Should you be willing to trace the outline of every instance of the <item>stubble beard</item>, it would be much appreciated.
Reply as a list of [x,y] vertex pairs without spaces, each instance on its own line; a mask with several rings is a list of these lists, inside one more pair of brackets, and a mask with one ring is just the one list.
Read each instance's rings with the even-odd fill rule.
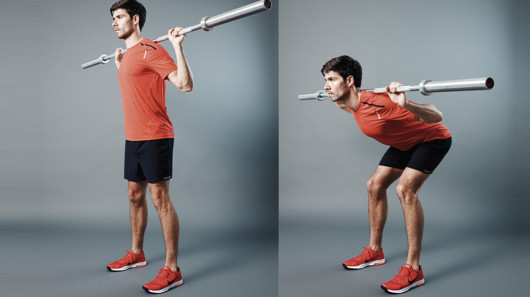
[[118,33],[118,38],[121,39],[125,40],[126,39],[133,33],[130,31],[128,32],[123,33],[125,34],[119,35]]
[[349,94],[345,93],[343,93],[339,96],[335,93],[334,92],[335,99],[334,99],[330,97],[331,101],[333,102],[337,102],[341,101],[346,98]]
[[[133,32],[132,28],[127,31],[122,31],[121,29],[118,33],[117,31],[118,35],[117,37],[120,39],[124,39],[124,40],[128,38]],[[123,32],[122,33],[120,36],[119,32]]]

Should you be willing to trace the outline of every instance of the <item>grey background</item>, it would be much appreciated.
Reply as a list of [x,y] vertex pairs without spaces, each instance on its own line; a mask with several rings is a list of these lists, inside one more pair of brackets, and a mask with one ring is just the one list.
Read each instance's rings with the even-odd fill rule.
[[280,114],[279,118],[280,172],[280,296],[376,296],[385,294],[379,287],[394,276],[406,260],[406,237],[401,206],[395,192],[395,183],[389,190],[389,212],[383,242],[388,264],[360,271],[345,271],[341,266],[342,262],[360,253],[363,245],[368,245],[368,230],[366,181],[374,171],[386,147],[361,133],[353,118],[328,101],[298,101],[296,95],[324,89],[324,81],[320,69],[325,62],[336,56],[347,54],[359,60],[363,68],[363,88],[382,87],[393,81],[417,85],[422,79],[447,80],[491,76],[496,80],[494,90],[438,94],[428,97],[409,93],[408,98],[421,103],[434,103],[444,114],[444,123],[453,134],[453,148],[419,193],[426,217],[421,263],[425,270],[426,285],[410,292],[410,296],[473,296],[528,295],[527,282],[529,258],[525,253],[529,246],[529,216],[528,157],[529,131],[527,88],[529,76],[530,24],[526,15],[530,7],[529,1],[382,1],[340,1],[282,1],[280,9]]
[[[123,157],[124,139],[122,107],[116,68],[113,63],[82,70],[81,64],[125,46],[113,33],[109,9],[114,1],[25,1],[2,2],[0,22],[3,36],[1,65],[2,99],[1,118],[2,150],[0,226],[2,241],[2,295],[8,296],[58,296],[74,294],[78,296],[144,295],[141,284],[150,281],[163,265],[164,252],[160,226],[155,209],[148,202],[150,217],[146,234],[147,268],[121,274],[108,274],[105,268],[107,264],[121,257],[130,246],[128,212],[127,183],[123,178]],[[271,10],[217,27],[212,32],[192,32],[184,42],[184,48],[195,79],[195,89],[190,93],[182,93],[171,85],[167,86],[167,108],[175,129],[174,170],[170,193],[181,222],[181,239],[179,261],[186,285],[173,292],[182,296],[246,296],[250,295],[269,296],[277,294],[278,138],[277,99],[278,35],[277,4]],[[165,34],[170,27],[195,25],[206,15],[212,16],[251,3],[245,0],[144,1],[148,14],[142,36],[153,39]],[[163,46],[175,57],[171,44],[164,42]]]
[[[296,95],[323,88],[320,66],[331,57],[346,54],[357,57],[364,67],[364,87],[382,86],[395,79],[411,85],[425,78],[440,80],[491,75],[497,83],[492,91],[409,97],[419,102],[431,102],[444,112],[444,122],[454,135],[454,147],[421,192],[426,219],[422,259],[428,285],[406,294],[412,296],[474,296],[525,295],[529,261],[525,253],[529,246],[528,127],[526,88],[529,77],[529,1],[315,1],[275,0],[271,11],[216,28],[211,32],[194,32],[185,40],[185,50],[195,75],[197,89],[186,95],[168,86],[168,109],[176,131],[175,174],[170,191],[182,221],[180,259],[186,285],[169,293],[184,296],[276,296],[279,264],[280,296],[365,296],[384,295],[378,284],[391,278],[405,261],[406,243],[400,204],[389,190],[390,210],[384,240],[387,265],[357,272],[344,271],[339,264],[360,251],[368,236],[365,183],[386,148],[362,135],[351,118],[328,102],[297,102]],[[126,185],[122,178],[123,134],[122,110],[114,65],[109,64],[82,71],[80,65],[124,44],[115,38],[108,9],[113,1],[30,1],[3,2],[0,12],[1,51],[0,166],[0,294],[8,296],[104,296],[145,295],[138,286],[152,278],[163,263],[162,239],[155,210],[151,207],[145,246],[151,262],[148,267],[121,274],[106,273],[103,266],[121,256],[129,244]],[[144,36],[152,39],[164,34],[170,26],[195,24],[206,14],[214,15],[247,3],[243,1],[143,1],[149,10]],[[278,163],[280,187],[279,262],[277,250]],[[278,81],[280,85],[279,107],[277,101]]]

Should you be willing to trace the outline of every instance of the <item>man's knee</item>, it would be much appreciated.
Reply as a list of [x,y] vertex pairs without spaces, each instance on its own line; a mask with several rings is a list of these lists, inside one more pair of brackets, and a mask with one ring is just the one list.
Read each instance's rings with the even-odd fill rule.
[[417,190],[413,188],[410,184],[403,182],[399,182],[397,186],[396,187],[396,191],[401,203],[404,203],[409,204],[416,201],[418,198],[417,194]]
[[135,205],[143,204],[145,201],[145,191],[137,189],[129,188],[128,190],[128,194],[129,200],[131,204],[137,204]]
[[151,188],[150,195],[151,195],[151,199],[156,209],[160,211],[161,210],[165,208],[171,203],[169,197],[169,192],[166,190],[162,188],[154,187],[155,188]]
[[370,196],[376,198],[385,193],[388,187],[383,183],[381,179],[376,178],[373,176],[368,179],[367,184],[367,189]]

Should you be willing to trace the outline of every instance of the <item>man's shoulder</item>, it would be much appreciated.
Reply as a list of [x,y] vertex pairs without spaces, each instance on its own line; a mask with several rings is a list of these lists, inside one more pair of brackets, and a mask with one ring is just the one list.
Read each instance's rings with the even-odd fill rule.
[[128,51],[139,54],[141,53],[143,58],[146,52],[147,53],[151,56],[164,56],[168,55],[168,54],[164,47],[148,39],[144,38],[138,44],[131,48],[126,51]]
[[171,59],[171,56],[163,46],[159,44],[147,39],[143,39],[140,44],[140,49],[141,47],[143,53],[144,51],[143,58],[148,57],[149,64],[156,60],[166,61],[167,60]]
[[144,38],[140,43],[140,48],[144,51],[151,51],[155,52],[160,51],[165,51],[165,50],[162,46],[155,42]]
[[386,102],[390,99],[388,95],[385,93],[375,93],[371,91],[362,91],[361,97],[361,101],[364,102],[373,103],[377,102],[381,103]]

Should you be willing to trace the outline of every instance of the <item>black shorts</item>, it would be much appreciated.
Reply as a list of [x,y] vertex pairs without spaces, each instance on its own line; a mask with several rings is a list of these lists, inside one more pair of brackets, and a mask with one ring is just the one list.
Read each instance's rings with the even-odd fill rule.
[[151,183],[169,179],[172,178],[172,172],[173,150],[174,138],[169,138],[167,139],[162,139],[143,141],[130,141],[126,140],[125,149],[124,178],[130,181],[141,181],[146,180]]
[[444,139],[437,139],[419,144],[406,151],[402,151],[392,147],[388,149],[380,161],[379,165],[384,166],[401,169],[403,170],[407,167],[420,171],[427,174],[431,174],[440,163],[451,147],[452,139],[451,137]]

